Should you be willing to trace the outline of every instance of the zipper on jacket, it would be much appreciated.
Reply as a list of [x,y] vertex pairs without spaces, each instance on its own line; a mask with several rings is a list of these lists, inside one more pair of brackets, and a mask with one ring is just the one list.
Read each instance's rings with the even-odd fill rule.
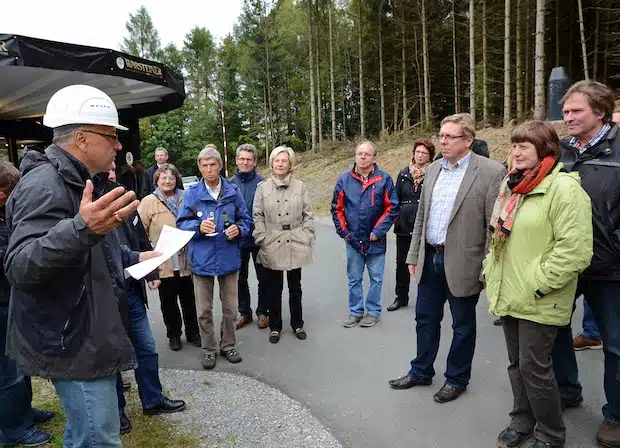
[[[61,348],[63,351],[67,349],[66,348],[64,344],[65,334],[71,321],[71,315],[67,320],[63,328],[61,335],[60,344],[61,344]],[[85,285],[82,285],[78,299],[72,309],[72,311],[76,308],[81,300],[85,290]]]
[[373,184],[372,188],[371,197],[371,206],[374,206],[375,204],[375,187]]

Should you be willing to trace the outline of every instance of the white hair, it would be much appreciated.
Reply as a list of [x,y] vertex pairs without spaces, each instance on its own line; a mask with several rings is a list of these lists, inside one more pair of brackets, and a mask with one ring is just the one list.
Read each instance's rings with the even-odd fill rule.
[[296,158],[295,153],[292,148],[284,146],[278,146],[270,153],[269,160],[269,164],[271,168],[273,164],[273,161],[279,154],[284,152],[288,154],[290,165],[289,172],[292,172],[295,164]]

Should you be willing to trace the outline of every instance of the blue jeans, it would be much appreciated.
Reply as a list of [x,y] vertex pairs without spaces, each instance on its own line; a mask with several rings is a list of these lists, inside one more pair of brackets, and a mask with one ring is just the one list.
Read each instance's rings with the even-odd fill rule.
[[[587,299],[595,320],[599,327],[603,344],[604,360],[604,389],[607,401],[602,410],[604,417],[611,422],[620,424],[620,380],[618,375],[620,366],[620,300],[620,282],[583,280],[579,281],[577,296],[583,293]],[[578,379],[578,369],[573,344],[571,328],[567,326],[559,329],[552,354],[555,373],[562,398],[568,400],[575,400],[581,398],[581,386]]]
[[8,305],[0,305],[0,446],[15,442],[37,430],[34,424],[31,403],[31,395],[24,376],[19,373],[16,363],[4,354],[4,348],[6,344],[6,338],[8,315]]
[[366,300],[365,306],[367,314],[377,318],[381,313],[381,294],[384,275],[385,257],[385,253],[362,255],[347,244],[346,248],[349,297],[349,308],[350,314],[359,317],[363,317],[364,313],[364,305],[362,281],[365,265],[368,269],[370,281],[370,286]]
[[583,304],[584,308],[584,312],[582,324],[583,328],[583,336],[590,339],[600,340],[600,332],[595,320],[591,309],[589,305],[586,297],[584,295]]
[[101,379],[80,381],[81,380],[57,380],[53,381],[67,420],[64,435],[64,448],[122,448],[120,437],[120,424],[118,412],[118,404],[116,392],[116,374]]
[[[164,398],[158,372],[158,354],[156,350],[156,343],[151,330],[148,319],[145,306],[140,296],[136,295],[130,295],[128,299],[129,312],[131,321],[132,341],[138,362],[138,366],[134,372],[142,405],[146,410],[154,407],[161,402]],[[121,413],[123,412],[126,405],[122,384],[122,379],[118,373],[117,384],[118,406]]]
[[433,365],[439,349],[441,330],[441,322],[443,318],[445,301],[448,300],[453,321],[453,337],[447,361],[447,368],[445,373],[446,383],[452,386],[460,388],[467,388],[471,375],[471,367],[475,349],[476,335],[476,306],[479,298],[479,294],[466,297],[456,297],[450,292],[445,275],[443,254],[426,254],[423,274],[419,285],[416,306],[417,357],[411,361],[410,378],[422,381],[429,381],[436,375]]

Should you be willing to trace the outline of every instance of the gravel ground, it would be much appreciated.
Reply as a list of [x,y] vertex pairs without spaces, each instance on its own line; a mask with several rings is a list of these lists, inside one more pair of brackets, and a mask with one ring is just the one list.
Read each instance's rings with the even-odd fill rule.
[[178,424],[179,431],[197,436],[201,441],[200,446],[209,448],[220,447],[248,448],[252,447],[287,448],[343,448],[340,444],[318,419],[299,403],[278,390],[259,381],[245,376],[227,373],[164,369],[160,369],[161,382],[170,398],[183,398],[189,404],[184,412],[166,415],[166,418]]

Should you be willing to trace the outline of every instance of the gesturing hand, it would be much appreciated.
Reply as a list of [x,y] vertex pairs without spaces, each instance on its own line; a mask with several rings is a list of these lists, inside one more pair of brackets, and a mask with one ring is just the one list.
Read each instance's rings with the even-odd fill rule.
[[91,180],[87,180],[83,193],[80,205],[79,214],[86,223],[88,228],[99,235],[104,235],[118,227],[120,223],[135,211],[139,203],[134,192],[130,191],[125,192],[125,188],[118,187],[93,202],[93,191],[94,187]]

